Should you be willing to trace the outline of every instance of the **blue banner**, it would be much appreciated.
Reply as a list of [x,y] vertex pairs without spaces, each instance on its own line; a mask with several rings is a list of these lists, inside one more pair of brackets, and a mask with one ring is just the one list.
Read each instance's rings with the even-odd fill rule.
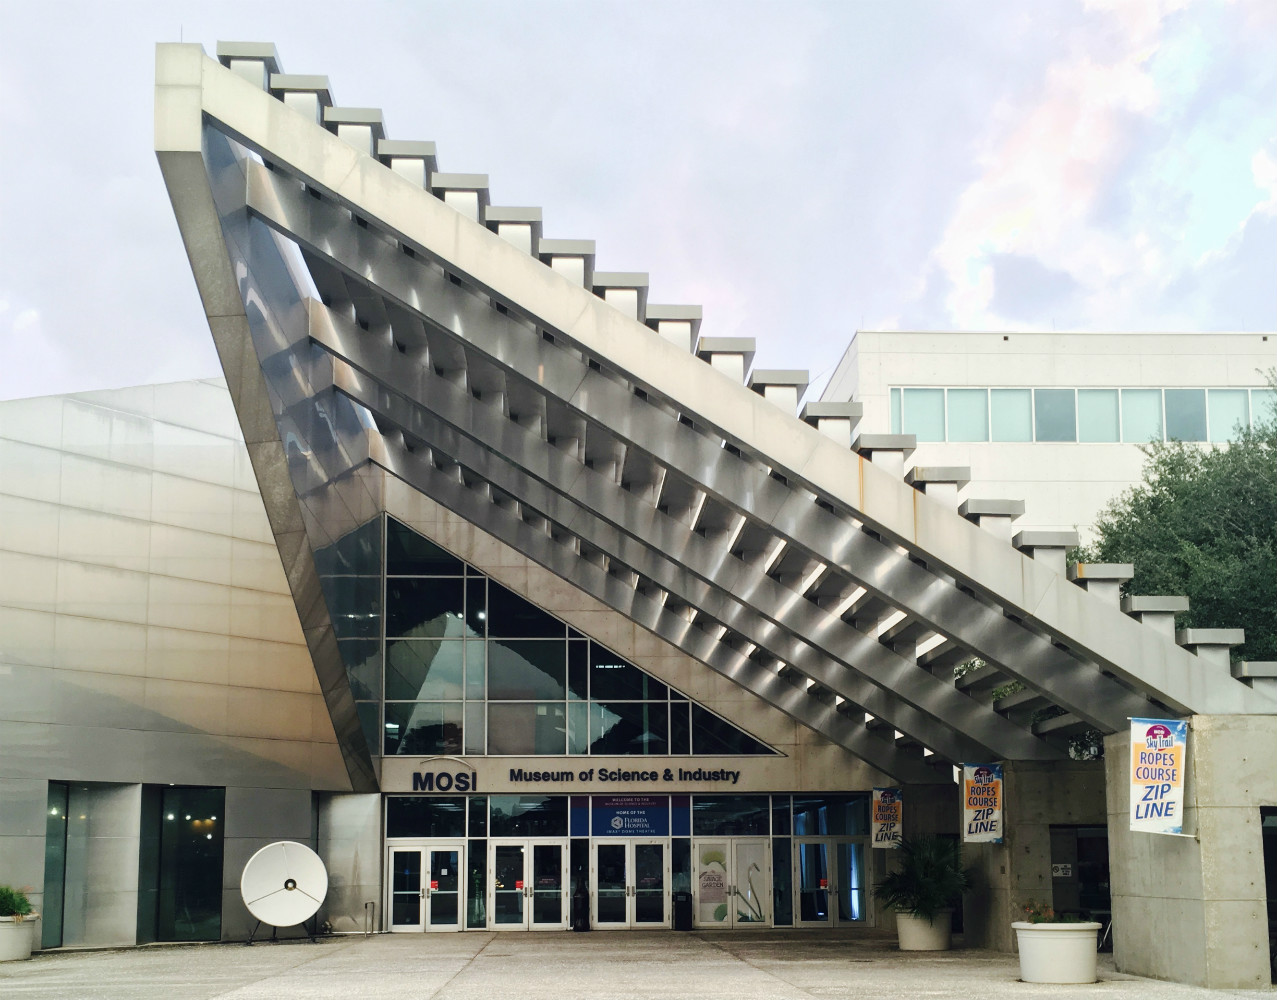
[[670,835],[670,819],[669,800],[668,796],[617,795],[613,796],[594,796],[592,800],[591,834],[596,837],[661,837]]

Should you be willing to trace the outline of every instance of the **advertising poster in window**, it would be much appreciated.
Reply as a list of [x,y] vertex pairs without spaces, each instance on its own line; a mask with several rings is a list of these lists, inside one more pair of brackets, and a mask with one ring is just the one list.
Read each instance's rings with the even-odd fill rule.
[[963,843],[1003,843],[1003,773],[1001,764],[964,764],[962,787],[964,815]]
[[902,836],[902,823],[903,797],[901,788],[883,788],[875,787],[873,791],[871,824],[872,832],[872,848],[894,849],[898,846]]
[[1186,758],[1187,721],[1178,720],[1131,718],[1131,803],[1130,830],[1173,835],[1183,835],[1184,766]]

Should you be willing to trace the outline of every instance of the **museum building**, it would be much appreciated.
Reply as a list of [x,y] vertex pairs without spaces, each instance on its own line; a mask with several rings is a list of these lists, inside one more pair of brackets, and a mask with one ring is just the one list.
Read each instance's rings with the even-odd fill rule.
[[[0,878],[36,889],[45,948],[245,938],[254,924],[239,895],[240,872],[255,850],[279,839],[311,844],[327,865],[330,887],[316,920],[331,932],[568,929],[580,894],[592,928],[670,927],[685,892],[695,928],[891,926],[868,892],[890,855],[869,845],[872,789],[903,789],[905,834],[959,835],[957,764],[1003,761],[1006,775],[1005,842],[967,846],[978,877],[961,916],[969,943],[1010,948],[1009,920],[1030,897],[1112,917],[1119,967],[1188,982],[1252,984],[1268,977],[1261,809],[1277,805],[1271,777],[1196,788],[1193,847],[1126,831],[1124,759],[1129,717],[1191,718],[1195,766],[1216,766],[1237,744],[1277,744],[1277,694],[1263,665],[1229,666],[1236,630],[1173,630],[1174,597],[1120,602],[1121,565],[1066,572],[1060,531],[1009,531],[1005,499],[964,496],[955,470],[907,464],[916,443],[907,433],[857,433],[859,403],[829,400],[798,408],[806,373],[751,370],[752,341],[701,336],[699,307],[649,303],[646,274],[596,271],[593,241],[544,238],[539,209],[493,207],[485,175],[440,173],[432,142],[388,139],[378,110],[336,106],[326,77],[283,74],[273,45],[223,42],[212,59],[196,44],[157,47],[156,151],[226,379],[0,402]],[[1193,897],[1156,941],[1140,930],[1167,907],[1166,871],[1181,871]],[[1243,844],[1249,889],[1223,884],[1219,861]],[[1074,760],[1075,739],[1099,732],[1107,760]]]

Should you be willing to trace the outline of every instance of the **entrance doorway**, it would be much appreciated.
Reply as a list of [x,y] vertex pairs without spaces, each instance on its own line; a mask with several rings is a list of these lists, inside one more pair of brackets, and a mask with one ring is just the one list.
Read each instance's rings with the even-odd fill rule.
[[662,840],[609,840],[595,840],[592,845],[591,874],[594,926],[605,929],[617,929],[637,927],[658,928],[670,926],[670,871],[669,842]]
[[547,841],[503,841],[489,841],[488,925],[490,930],[546,930],[565,929],[568,925],[569,911],[566,844],[561,840]]
[[695,876],[692,884],[695,925],[699,927],[762,927],[770,925],[772,886],[770,842],[764,838],[694,839],[692,845]]
[[446,931],[460,931],[463,927],[464,904],[461,873],[465,862],[464,845],[429,845],[389,848],[389,865],[391,876],[389,909],[390,915],[389,930],[397,932]]
[[796,926],[835,926],[841,923],[861,920],[865,918],[863,887],[860,883],[860,874],[863,870],[863,842],[836,838],[795,838],[793,859],[796,901],[794,916]]

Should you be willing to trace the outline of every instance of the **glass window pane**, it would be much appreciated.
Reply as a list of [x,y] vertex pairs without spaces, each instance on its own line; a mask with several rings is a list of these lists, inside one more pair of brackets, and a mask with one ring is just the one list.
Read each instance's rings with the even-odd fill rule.
[[1166,437],[1170,440],[1177,440],[1189,442],[1207,441],[1206,400],[1204,389],[1165,389],[1165,400]]
[[402,703],[385,704],[384,754],[391,755],[459,754],[463,752],[462,731],[462,704],[458,702]]
[[1042,442],[1076,442],[1076,425],[1074,389],[1035,389],[1034,396],[1035,440]]
[[597,755],[664,755],[668,753],[668,702],[590,702],[590,753]]
[[1084,442],[1119,442],[1118,390],[1114,389],[1078,389],[1078,440]]
[[902,433],[916,435],[918,442],[935,442],[944,441],[945,424],[944,419],[944,390],[928,388],[903,389]]
[[472,577],[466,580],[466,620],[467,634],[479,637],[486,635],[487,601],[487,580],[483,578],[476,578]]
[[793,894],[791,841],[786,837],[777,837],[773,842],[772,864],[774,897],[773,902],[773,926],[790,926],[793,922],[792,899]]
[[[61,948],[63,941],[63,922],[68,819],[69,784],[51,781],[48,785],[45,849],[45,871],[42,904],[39,908],[42,918],[42,931],[41,948]],[[150,859],[154,838],[143,836],[143,859]],[[143,870],[152,867],[144,861]]]
[[466,702],[464,709],[464,744],[466,753],[482,754],[486,752],[485,702],[479,702]]
[[590,692],[592,700],[665,700],[668,696],[668,688],[637,667],[598,644],[591,642],[590,647]]
[[589,753],[588,719],[589,715],[589,707],[586,702],[574,701],[568,703],[567,709],[568,715],[568,753],[575,755]]
[[947,397],[948,440],[952,442],[982,442],[989,440],[988,425],[988,392],[984,389],[948,389]]
[[463,665],[463,642],[459,640],[389,640],[386,644],[386,660],[385,699],[399,701],[437,701],[458,700],[462,699]]
[[353,638],[376,638],[380,630],[381,583],[379,577],[333,576],[321,576],[320,581],[328,605],[331,610],[334,633],[338,639]]
[[512,592],[489,579],[488,595],[487,623],[489,636],[522,638],[547,637],[566,638],[566,625]]
[[566,695],[566,640],[488,640],[488,696],[490,700],[537,700],[564,699]]
[[1121,394],[1122,422],[1122,441],[1136,443],[1145,443],[1162,440],[1161,389],[1122,389]]
[[697,755],[718,754],[753,755],[769,755],[773,753],[771,749],[699,705],[692,704],[692,753]]
[[493,795],[489,797],[490,807],[490,837],[532,836],[568,836],[568,800],[566,796]]
[[357,713],[370,753],[374,756],[379,756],[383,751],[383,733],[381,719],[381,702],[360,702],[356,704]]
[[890,432],[894,434],[901,433],[901,390],[898,388],[890,388]]
[[387,518],[386,571],[387,575],[462,575],[464,563],[393,518]]
[[468,844],[467,861],[467,929],[484,929],[487,925],[486,900],[486,844],[486,840],[470,840]]
[[387,616],[386,635],[422,638],[462,637],[466,630],[462,619],[464,600],[463,581],[460,577],[415,579],[408,578],[388,579],[386,583]]
[[1032,441],[1031,389],[998,389],[990,389],[991,435],[993,441],[1006,442],[1027,442]]
[[466,798],[416,796],[387,796],[386,837],[465,837]]
[[1248,394],[1245,389],[1210,389],[1208,393],[1210,441],[1215,442],[1226,442],[1236,440],[1238,427],[1249,427]]
[[670,753],[674,755],[686,755],[691,753],[691,747],[689,708],[687,702],[677,701],[670,704]]
[[770,801],[767,795],[713,797],[697,795],[692,798],[692,836],[731,836],[770,835]]
[[868,817],[868,798],[863,795],[834,795],[795,796],[793,802],[794,836],[830,835],[835,836],[859,836],[867,833]]
[[487,753],[495,755],[564,755],[566,751],[567,735],[566,702],[518,702],[508,703],[488,702],[489,733]]
[[356,701],[381,698],[381,642],[377,640],[359,639],[339,640],[339,647],[351,687],[352,694]]
[[158,892],[157,941],[188,941],[217,940],[221,937],[222,882],[225,792],[220,788],[191,788],[167,787],[162,790]]
[[1262,422],[1272,421],[1277,415],[1277,393],[1270,389],[1251,389],[1250,394],[1251,409],[1250,409],[1252,425],[1256,425]]
[[772,831],[774,836],[788,836],[791,832],[791,795],[772,795],[772,802],[773,815],[772,820]]
[[572,700],[588,700],[589,651],[587,642],[583,640],[570,640],[568,646],[568,698]]
[[487,644],[482,641],[466,641],[465,646],[466,677],[465,698],[480,700],[485,698],[486,688],[486,652]]
[[471,796],[468,801],[468,808],[467,831],[470,837],[482,838],[487,836],[488,800],[486,796]]

